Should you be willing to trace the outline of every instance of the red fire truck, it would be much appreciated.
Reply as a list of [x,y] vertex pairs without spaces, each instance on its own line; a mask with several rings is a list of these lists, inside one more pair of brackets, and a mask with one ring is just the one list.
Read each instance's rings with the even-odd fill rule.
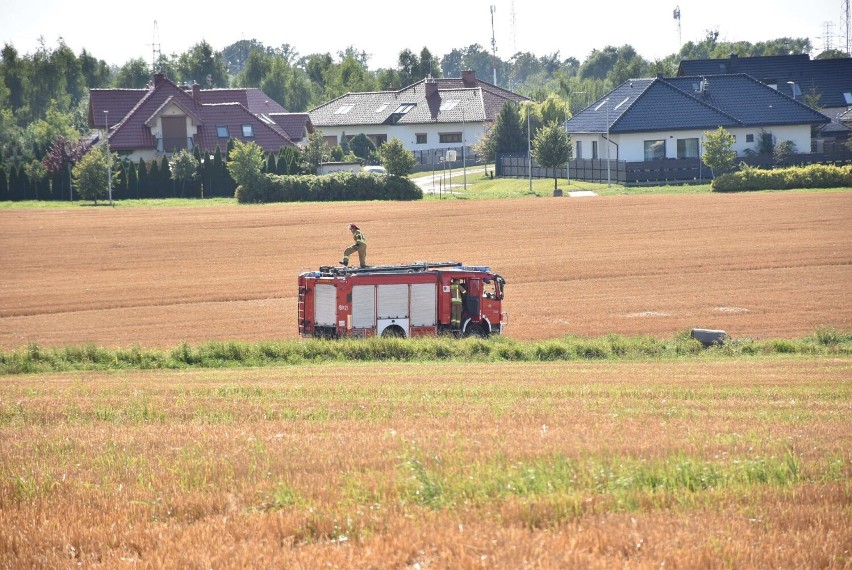
[[[298,314],[299,332],[301,336],[331,338],[384,336],[409,337],[448,334],[485,337],[491,334],[501,334],[508,321],[508,313],[501,311],[506,281],[486,266],[466,266],[458,262],[417,262],[409,265],[393,265],[358,268],[327,266],[300,274],[298,278]],[[462,298],[463,313],[460,326],[451,327],[451,284],[457,278],[466,291]]]

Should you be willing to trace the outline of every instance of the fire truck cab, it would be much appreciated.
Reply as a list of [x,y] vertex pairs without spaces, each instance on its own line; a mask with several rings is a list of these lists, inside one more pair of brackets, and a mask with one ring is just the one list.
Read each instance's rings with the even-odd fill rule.
[[[302,272],[298,278],[298,321],[300,336],[329,338],[382,336],[411,337],[444,334],[485,337],[491,334],[501,334],[508,321],[508,314],[501,310],[506,281],[485,266],[466,266],[458,262],[418,262],[410,265],[394,265],[359,268],[324,266],[317,271]],[[458,279],[463,288],[461,325],[451,325],[452,281]]]

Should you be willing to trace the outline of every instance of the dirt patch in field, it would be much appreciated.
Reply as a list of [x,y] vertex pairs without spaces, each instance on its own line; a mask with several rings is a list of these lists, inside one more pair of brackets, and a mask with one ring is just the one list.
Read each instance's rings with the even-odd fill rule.
[[806,193],[612,197],[583,200],[552,198],[520,200],[321,204],[185,208],[70,208],[66,210],[0,210],[0,267],[0,348],[17,348],[33,341],[49,347],[90,342],[107,346],[171,346],[181,341],[286,339],[296,337],[296,276],[302,271],[337,262],[351,239],[346,224],[357,221],[368,238],[368,264],[453,260],[490,266],[507,279],[508,335],[522,339],[613,333],[664,336],[692,327],[725,329],[732,337],[791,337],[809,333],[822,324],[847,328],[852,322],[852,193]]

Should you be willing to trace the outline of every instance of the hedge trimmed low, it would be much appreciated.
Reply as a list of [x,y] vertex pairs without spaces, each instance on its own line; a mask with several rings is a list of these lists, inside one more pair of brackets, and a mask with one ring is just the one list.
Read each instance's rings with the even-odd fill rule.
[[392,200],[405,201],[423,199],[423,191],[409,178],[363,173],[339,172],[320,176],[314,175],[285,176],[270,174],[263,175],[255,185],[238,187],[236,193],[237,202],[242,203],[301,202]]
[[795,167],[767,170],[757,168],[742,164],[739,171],[718,176],[711,183],[713,191],[723,192],[804,188],[819,188],[852,187],[852,165],[840,166],[815,164],[802,167]]

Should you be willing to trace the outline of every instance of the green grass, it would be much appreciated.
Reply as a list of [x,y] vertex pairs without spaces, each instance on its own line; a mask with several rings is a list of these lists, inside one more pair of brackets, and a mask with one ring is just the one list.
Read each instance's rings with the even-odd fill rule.
[[[512,462],[497,457],[474,463],[450,458],[425,458],[419,454],[411,455],[404,460],[401,468],[408,472],[407,483],[398,491],[403,500],[433,508],[454,508],[464,505],[481,505],[492,501],[513,498],[546,500],[562,502],[580,507],[589,495],[612,502],[608,510],[635,510],[647,502],[687,504],[699,493],[711,490],[744,490],[754,485],[785,486],[796,484],[804,477],[800,457],[790,450],[782,450],[778,453],[709,460],[681,453],[650,459],[626,456],[598,454],[572,459],[560,454]],[[843,471],[825,463],[814,470],[813,478],[822,480]]]
[[125,348],[108,348],[89,345],[43,348],[34,342],[21,349],[0,353],[0,374],[41,373],[50,371],[258,367],[330,362],[422,362],[443,361],[466,362],[498,362],[503,361],[532,362],[701,357],[708,355],[722,357],[737,357],[757,355],[852,355],[852,332],[823,327],[813,334],[797,339],[771,339],[765,340],[737,339],[706,349],[685,331],[670,339],[659,339],[647,336],[628,337],[617,335],[590,338],[573,336],[537,341],[518,341],[505,337],[457,340],[452,338],[386,339],[380,338],[331,340],[315,339],[259,342],[213,341],[194,346],[184,343],[170,349],[147,349],[136,346]]
[[[235,198],[207,198],[203,199],[187,198],[141,199],[127,199],[113,198],[114,208],[140,208],[163,207],[201,207],[239,205]],[[76,200],[72,202],[67,200],[45,201],[28,200],[15,202],[7,201],[0,201],[0,210],[43,209],[65,209],[72,208],[93,209],[111,208],[108,201],[99,201],[96,205],[89,201]]]

